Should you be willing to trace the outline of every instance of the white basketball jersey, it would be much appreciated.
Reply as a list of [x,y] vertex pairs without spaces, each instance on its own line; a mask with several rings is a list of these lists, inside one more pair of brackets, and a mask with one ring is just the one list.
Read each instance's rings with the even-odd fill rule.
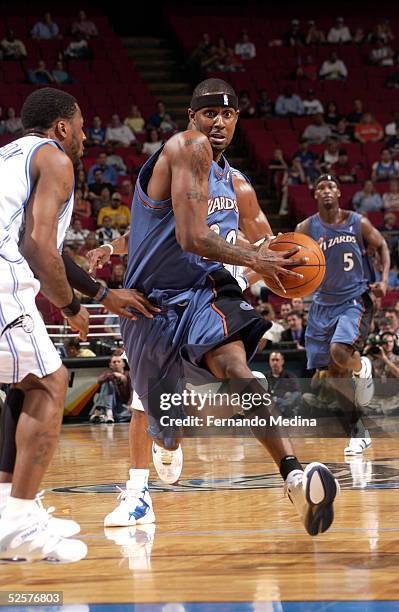
[[[25,136],[10,143],[0,149],[0,256],[13,263],[18,263],[25,261],[18,248],[21,232],[23,231],[25,216],[25,210],[32,192],[32,183],[30,173],[31,162],[36,151],[42,146],[46,144],[62,149],[56,141],[36,136]],[[67,228],[69,227],[73,208],[73,190],[60,211],[57,236],[57,247],[61,250]]]

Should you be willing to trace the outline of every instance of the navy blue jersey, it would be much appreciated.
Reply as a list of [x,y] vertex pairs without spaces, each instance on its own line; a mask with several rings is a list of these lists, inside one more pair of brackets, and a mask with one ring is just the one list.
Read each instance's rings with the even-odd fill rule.
[[317,241],[323,237],[322,247],[326,261],[326,270],[324,278],[321,284],[314,294],[314,302],[323,305],[338,305],[355,298],[359,298],[367,289],[370,278],[369,272],[366,268],[366,254],[361,231],[361,214],[350,212],[345,222],[338,224],[329,224],[322,221],[318,213],[310,217],[310,236]]
[[[222,268],[222,264],[182,250],[176,239],[176,224],[171,199],[160,201],[154,201],[149,198],[146,192],[155,164],[163,148],[161,147],[145,164],[141,170],[137,180],[132,203],[132,218],[128,250],[128,261],[124,287],[140,289],[150,300],[160,301],[171,304],[181,302],[192,297],[194,291],[203,285],[211,272]],[[228,242],[235,243],[238,229],[238,210],[231,169],[226,159],[222,157],[222,167],[212,160],[208,181],[208,212],[207,225]]]

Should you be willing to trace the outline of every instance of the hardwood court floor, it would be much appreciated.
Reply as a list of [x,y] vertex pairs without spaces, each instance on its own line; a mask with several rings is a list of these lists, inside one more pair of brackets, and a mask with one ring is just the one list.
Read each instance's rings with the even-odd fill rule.
[[47,490],[66,487],[67,492],[48,492],[45,498],[46,506],[55,505],[57,516],[72,517],[81,523],[83,538],[89,547],[88,558],[78,563],[69,565],[29,564],[0,565],[0,590],[62,590],[67,603],[231,601],[261,602],[286,600],[399,600],[399,453],[396,439],[377,439],[362,461],[347,466],[343,457],[344,440],[296,440],[297,454],[305,463],[316,459],[328,463],[339,478],[343,489],[337,504],[335,523],[329,532],[316,538],[309,537],[304,531],[289,501],[285,498],[275,466],[253,439],[190,439],[184,441],[184,467],[181,484],[174,487],[162,486],[151,471],[152,480],[158,488],[152,494],[157,520],[156,526],[103,530],[103,517],[117,504],[113,486],[126,480],[128,465],[127,425],[64,426],[59,450],[44,484]]

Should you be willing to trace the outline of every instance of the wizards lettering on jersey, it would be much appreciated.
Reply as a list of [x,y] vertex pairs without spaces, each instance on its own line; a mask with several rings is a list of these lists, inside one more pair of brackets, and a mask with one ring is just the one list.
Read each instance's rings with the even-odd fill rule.
[[328,239],[328,241],[323,241],[320,246],[323,251],[325,251],[330,248],[340,244],[343,243],[357,243],[357,241],[356,236],[352,235],[340,235],[342,236],[338,236]]
[[216,212],[223,210],[233,210],[238,213],[237,201],[231,198],[223,196],[217,196],[219,197],[209,198],[208,201],[208,216],[209,216]]

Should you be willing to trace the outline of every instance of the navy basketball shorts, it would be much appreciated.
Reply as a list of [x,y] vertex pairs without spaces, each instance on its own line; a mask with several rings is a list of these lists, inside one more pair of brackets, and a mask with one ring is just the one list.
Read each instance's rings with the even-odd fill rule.
[[[195,386],[214,383],[216,379],[206,368],[203,363],[204,354],[241,332],[241,338],[244,343],[248,362],[254,356],[260,339],[270,326],[270,322],[261,317],[245,299],[237,282],[231,274],[225,270],[218,270],[210,275],[205,285],[195,291],[192,297],[184,302],[172,305],[156,304],[162,311],[151,320],[141,316],[134,322],[121,317],[121,332],[129,365],[133,387],[142,403],[149,418],[149,431],[153,437],[163,438],[167,435],[159,422],[162,413],[157,405],[149,399],[155,395],[158,387],[167,388],[172,393],[181,393],[188,382]],[[173,418],[184,418],[185,414],[176,408]]]
[[330,363],[330,345],[334,343],[346,344],[357,350],[362,350],[368,335],[373,315],[373,303],[369,293],[365,292],[358,298],[350,300],[339,305],[325,306],[313,302],[309,311],[308,322],[305,337],[305,346],[307,355],[308,367],[310,369],[327,367]]

